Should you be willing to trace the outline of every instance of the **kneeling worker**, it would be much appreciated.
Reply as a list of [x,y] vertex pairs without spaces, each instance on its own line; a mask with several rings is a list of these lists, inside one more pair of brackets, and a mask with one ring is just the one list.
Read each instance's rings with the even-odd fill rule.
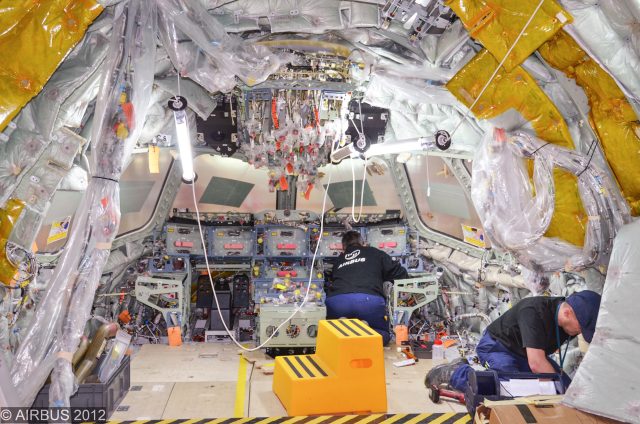
[[394,261],[387,253],[372,247],[365,246],[359,232],[355,231],[347,231],[342,238],[342,247],[344,252],[338,258],[333,268],[331,281],[326,288],[327,297],[326,301],[327,313],[327,319],[350,318],[356,318],[367,322],[371,328],[383,336],[383,345],[388,344],[390,337],[386,302],[382,283],[408,277],[408,273],[399,263]]
[[[508,372],[561,373],[561,369],[567,349],[562,350],[561,346],[568,340],[580,333],[589,344],[594,334],[601,296],[593,291],[586,290],[572,294],[569,298],[537,296],[523,299],[487,327],[476,349],[480,364],[494,370]],[[446,383],[458,391],[465,391],[471,367],[463,362],[435,366],[428,374],[425,383],[429,387]],[[557,350],[560,355],[560,366],[548,356]],[[562,373],[562,381],[566,390],[570,382],[569,377]]]

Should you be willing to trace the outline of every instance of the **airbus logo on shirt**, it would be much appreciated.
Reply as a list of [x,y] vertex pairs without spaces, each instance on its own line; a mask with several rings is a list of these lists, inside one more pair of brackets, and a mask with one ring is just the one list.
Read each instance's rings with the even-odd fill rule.
[[339,269],[345,266],[350,265],[356,263],[363,262],[367,261],[365,257],[357,257],[360,255],[361,251],[358,249],[344,255],[346,262],[341,263],[338,267],[338,269]]
[[350,260],[354,259],[359,256],[360,252],[359,248],[358,250],[354,250],[353,252],[346,254],[345,253],[345,258],[346,260]]

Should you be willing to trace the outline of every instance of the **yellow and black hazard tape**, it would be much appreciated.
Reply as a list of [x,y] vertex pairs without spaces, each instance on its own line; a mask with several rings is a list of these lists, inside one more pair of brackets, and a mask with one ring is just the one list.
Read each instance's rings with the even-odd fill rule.
[[154,420],[124,421],[109,421],[113,424],[207,424],[330,424],[434,424],[466,424],[472,422],[472,418],[466,413],[423,413],[421,414],[387,414],[327,416],[270,417],[264,418],[254,418],[246,417],[242,418],[194,419],[176,419]]

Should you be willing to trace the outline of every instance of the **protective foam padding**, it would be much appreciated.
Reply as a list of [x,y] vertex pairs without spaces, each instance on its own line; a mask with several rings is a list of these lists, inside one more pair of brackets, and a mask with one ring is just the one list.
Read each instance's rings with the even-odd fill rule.
[[540,47],[539,52],[550,65],[562,71],[569,77],[575,79],[577,84],[584,89],[590,104],[590,124],[598,135],[607,160],[616,178],[624,197],[628,203],[634,216],[640,215],[640,128],[637,116],[621,90],[611,76],[586,54],[566,32],[561,31],[552,39]]
[[0,132],[26,103],[41,90],[51,75],[74,45],[82,38],[88,26],[102,11],[103,7],[92,0],[50,0],[26,2],[19,0],[3,0],[0,12],[0,57],[5,58],[0,69],[0,91],[3,95],[0,100]]
[[[447,0],[446,5],[450,7],[462,21],[465,27],[473,38],[479,40],[488,51],[501,62],[539,4],[539,0]],[[549,39],[567,23],[573,22],[572,16],[553,0],[545,0],[540,8],[535,14],[531,22],[506,60],[504,64],[505,69],[510,71],[519,65],[543,43]]]
[[[520,66],[509,72],[500,70],[472,110],[477,119],[493,119],[512,109],[518,111],[528,122],[535,131],[538,137],[557,145],[572,149],[574,145],[566,123],[560,112],[528,73]],[[556,192],[554,215],[545,236],[550,237],[558,237],[578,246],[583,246],[587,219],[579,194],[575,176],[559,169],[554,169],[554,180]],[[470,107],[498,65],[498,61],[486,50],[482,50],[447,83],[446,87],[466,106]]]

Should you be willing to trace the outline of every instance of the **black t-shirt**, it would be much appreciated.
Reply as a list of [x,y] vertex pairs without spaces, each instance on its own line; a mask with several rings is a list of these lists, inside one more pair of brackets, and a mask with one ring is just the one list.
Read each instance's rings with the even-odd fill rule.
[[362,293],[384,296],[383,281],[391,281],[408,277],[408,273],[399,263],[394,261],[387,253],[372,247],[364,246],[351,246],[337,258],[333,268],[331,279],[326,288],[327,297],[349,293]]
[[[538,296],[522,299],[498,319],[489,325],[487,330],[493,338],[501,342],[511,351],[526,358],[526,348],[543,349],[548,356],[558,349],[555,318],[557,307],[566,299],[562,297],[550,297]],[[559,327],[560,343],[563,343],[570,337]]]

